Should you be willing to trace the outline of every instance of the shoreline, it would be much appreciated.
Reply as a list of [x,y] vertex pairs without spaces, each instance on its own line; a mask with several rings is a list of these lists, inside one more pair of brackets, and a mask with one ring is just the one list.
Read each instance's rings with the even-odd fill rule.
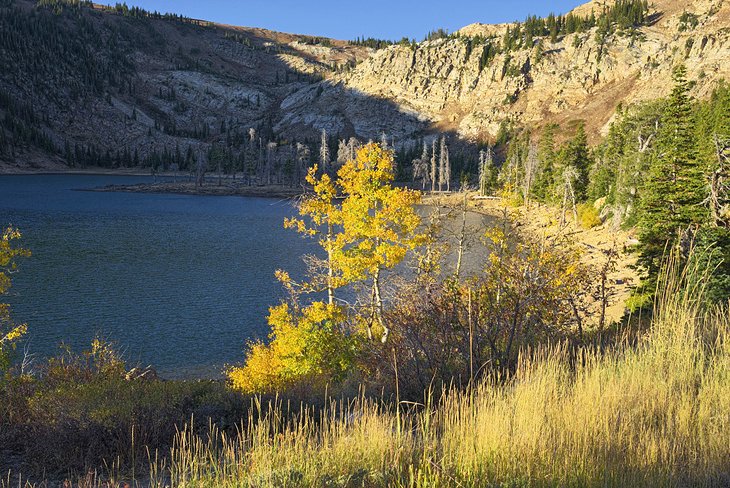
[[173,178],[171,177],[183,178],[182,174],[164,173],[160,173],[153,175],[148,172],[132,171],[128,172],[110,171],[105,171],[101,169],[96,169],[92,170],[75,170],[71,171],[51,170],[12,172],[6,172],[0,171],[0,177],[9,176],[50,176],[54,175],[85,176],[100,176],[123,177],[151,177],[155,176],[163,178]]
[[[25,167],[21,168],[10,165],[4,165],[0,162],[0,176],[21,176],[44,175],[89,175],[112,176],[153,176],[150,170],[144,171],[145,168],[107,168],[99,167],[73,168],[54,166],[31,168]],[[161,172],[156,176],[169,176],[180,175],[180,173],[166,172]]]
[[143,183],[124,185],[113,184],[94,188],[80,189],[76,191],[101,192],[140,193],[188,195],[201,196],[232,196],[287,199],[294,198],[303,194],[303,190],[300,188],[275,185],[263,186],[251,186],[234,184],[220,185],[213,183],[200,187],[196,187],[193,182],[183,181],[185,182],[169,182]]
[[279,185],[250,186],[243,184],[242,180],[234,180],[229,176],[224,177],[222,185],[218,185],[218,175],[213,175],[206,177],[206,184],[201,187],[196,187],[187,174],[168,172],[158,173],[153,175],[149,172],[143,172],[136,168],[129,168],[125,170],[100,168],[76,169],[40,169],[36,171],[25,168],[17,171],[6,171],[0,165],[0,177],[29,176],[97,176],[120,177],[139,177],[156,178],[164,180],[140,183],[120,184],[114,183],[92,188],[77,188],[73,191],[135,193],[172,194],[204,196],[232,196],[287,199],[299,196],[305,193],[304,188]]

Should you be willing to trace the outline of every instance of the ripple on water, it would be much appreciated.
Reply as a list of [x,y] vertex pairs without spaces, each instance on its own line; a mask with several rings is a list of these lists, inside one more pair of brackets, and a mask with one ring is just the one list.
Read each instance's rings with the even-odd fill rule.
[[294,212],[290,205],[273,200],[252,198],[82,192],[73,189],[145,181],[149,178],[81,175],[37,175],[29,176],[0,176],[0,226],[12,223],[23,231],[23,245],[32,250],[34,257],[22,261],[9,298],[16,320],[29,323],[29,349],[41,357],[54,354],[62,341],[77,349],[86,347],[97,333],[118,343],[130,361],[153,365],[166,377],[218,376],[224,364],[241,360],[245,341],[267,335],[265,320],[268,307],[279,300],[283,292],[273,276],[275,269],[283,267],[300,277],[304,268],[298,256],[314,250],[314,244],[281,227],[283,219]]

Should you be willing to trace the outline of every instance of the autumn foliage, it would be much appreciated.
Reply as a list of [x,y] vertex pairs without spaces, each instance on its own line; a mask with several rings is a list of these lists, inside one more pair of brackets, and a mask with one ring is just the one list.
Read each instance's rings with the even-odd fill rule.
[[[280,271],[276,275],[290,292],[289,299],[270,309],[268,320],[271,330],[269,343],[255,342],[250,344],[244,366],[232,366],[227,373],[233,387],[246,392],[263,392],[280,391],[302,385],[315,389],[328,383],[341,381],[353,367],[359,349],[365,338],[373,339],[377,333],[383,342],[387,341],[388,328],[383,319],[382,273],[402,262],[409,250],[415,248],[423,238],[416,232],[421,221],[413,206],[421,200],[418,192],[392,186],[395,172],[392,152],[372,143],[361,148],[354,160],[347,161],[340,169],[335,180],[326,173],[320,174],[316,166],[309,171],[307,179],[313,190],[299,204],[300,217],[285,220],[285,225],[308,237],[316,238],[324,253],[324,258],[308,257],[309,271],[308,281],[301,283],[294,282],[286,272]],[[369,290],[368,299],[359,304],[347,304],[337,299],[337,289],[355,285]],[[327,302],[315,301],[303,305],[307,294],[327,291]]]
[[[16,258],[23,256],[27,256],[30,254],[27,250],[13,246],[13,241],[21,237],[20,233],[17,229],[9,228],[4,231],[0,237],[0,296],[4,295],[11,286],[10,274],[16,269]],[[0,303],[0,372],[7,367],[8,361],[8,354],[14,347],[18,339],[26,333],[27,329],[27,324],[15,324],[11,317],[9,304],[4,303]]]

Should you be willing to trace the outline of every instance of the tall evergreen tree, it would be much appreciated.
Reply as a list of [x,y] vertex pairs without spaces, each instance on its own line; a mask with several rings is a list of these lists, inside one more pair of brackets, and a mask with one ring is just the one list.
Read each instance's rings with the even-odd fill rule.
[[584,125],[582,123],[578,126],[576,134],[572,140],[562,148],[561,155],[562,162],[564,167],[571,167],[575,169],[575,177],[574,186],[575,196],[577,201],[584,201],[587,196],[588,179],[590,168],[592,162]]
[[657,149],[654,159],[650,162],[649,172],[642,197],[638,224],[640,241],[639,262],[647,274],[648,284],[652,284],[658,272],[663,254],[667,245],[686,244],[694,235],[698,227],[707,221],[708,212],[703,203],[706,188],[702,165],[697,156],[693,115],[685,66],[679,66],[674,73],[674,86],[663,114],[657,140]]
[[548,124],[544,129],[538,147],[538,156],[540,169],[537,174],[534,184],[534,193],[538,200],[545,202],[555,201],[555,160],[556,156],[555,145],[555,134],[558,128],[557,124]]

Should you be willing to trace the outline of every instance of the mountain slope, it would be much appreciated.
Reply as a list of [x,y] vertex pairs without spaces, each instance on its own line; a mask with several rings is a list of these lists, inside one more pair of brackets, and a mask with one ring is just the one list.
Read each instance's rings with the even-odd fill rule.
[[[668,94],[672,67],[685,62],[697,96],[705,98],[719,79],[730,78],[730,4],[725,0],[656,1],[644,25],[602,33],[597,24],[575,33],[520,39],[518,45],[502,50],[505,34],[519,28],[514,24],[467,26],[454,35],[413,45],[395,45],[376,50],[338,41],[147,14],[143,12],[74,5],[61,0],[0,0],[0,161],[13,168],[98,164],[116,166],[190,161],[193,155],[216,146],[230,149],[229,156],[244,152],[243,143],[261,139],[257,157],[260,161],[267,141],[303,141],[315,151],[322,128],[334,137],[378,138],[384,131],[401,146],[438,130],[453,132],[468,142],[494,140],[506,121],[532,126],[584,120],[593,141],[605,131],[618,105],[656,98]],[[574,10],[573,15],[587,17],[603,10],[605,2],[593,1]]]
[[[538,39],[532,46],[496,55],[488,65],[480,68],[483,45],[473,45],[474,36],[493,37],[498,44],[510,24],[495,26],[476,24],[466,27],[459,32],[463,37],[424,42],[415,49],[397,46],[378,52],[351,73],[341,77],[347,86],[371,95],[385,97],[426,116],[439,126],[456,130],[463,136],[471,138],[496,136],[502,121],[508,118],[529,125],[584,119],[593,138],[605,129],[618,103],[626,104],[665,96],[671,90],[671,70],[677,63],[686,63],[691,79],[695,80],[694,94],[705,98],[719,79],[730,78],[730,2],[695,0],[687,2],[664,0],[654,4],[651,25],[639,27],[633,35],[610,34],[603,43],[597,39],[598,26],[585,32],[566,35],[553,42],[544,37],[541,54],[537,53]],[[589,15],[593,11],[599,11],[603,2],[594,1],[575,10],[577,15]],[[681,25],[680,20],[685,10],[696,16],[697,26]]]
[[338,66],[365,58],[369,50],[344,43],[254,29],[232,27],[179,18],[158,18],[145,14],[68,5],[64,2],[43,2],[52,6],[39,6],[28,0],[5,0],[0,3],[0,103],[0,159],[23,166],[49,164],[49,153],[55,153],[54,160],[80,159],[84,163],[110,158],[140,160],[161,152],[194,151],[232,137],[246,138],[249,128],[256,128],[265,136],[272,139],[271,126],[277,122],[280,102],[294,91],[314,86]]

